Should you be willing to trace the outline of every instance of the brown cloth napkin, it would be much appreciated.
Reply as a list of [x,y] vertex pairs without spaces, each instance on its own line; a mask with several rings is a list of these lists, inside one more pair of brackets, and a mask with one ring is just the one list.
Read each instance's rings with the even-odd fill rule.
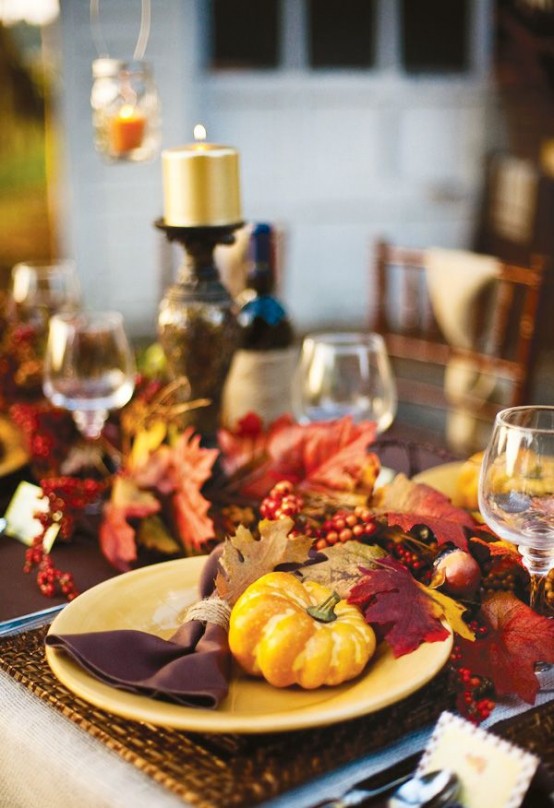
[[[192,619],[181,626],[168,641],[145,632],[133,630],[119,630],[61,635],[49,634],[45,641],[47,645],[64,651],[89,673],[101,681],[114,687],[135,693],[178,703],[187,706],[215,708],[227,694],[231,670],[231,662],[226,629],[215,623]],[[213,592],[215,575],[221,548],[217,547],[205,564],[199,584],[199,598],[206,598]]]

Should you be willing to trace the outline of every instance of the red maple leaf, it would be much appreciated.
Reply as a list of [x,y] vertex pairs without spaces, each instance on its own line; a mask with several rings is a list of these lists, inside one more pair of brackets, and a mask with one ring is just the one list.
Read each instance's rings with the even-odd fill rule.
[[371,421],[357,424],[347,417],[330,422],[301,425],[286,415],[273,423],[265,433],[257,434],[221,430],[217,436],[223,453],[222,461],[225,472],[237,474],[242,468],[247,470],[241,480],[240,493],[256,498],[263,498],[278,481],[285,479],[295,484],[338,490],[352,490],[363,474],[363,469],[368,461],[367,448],[375,439],[375,426]]
[[516,695],[530,704],[534,703],[539,687],[539,683],[535,673],[535,663],[540,662],[554,663],[554,621],[539,615],[510,593],[498,593],[482,604],[481,613],[488,631],[484,637],[473,643],[458,639],[462,656],[461,664],[475,673],[491,680],[498,695]]
[[451,635],[435,615],[435,610],[433,602],[418,585],[411,575],[400,563],[389,557],[379,561],[379,567],[373,570],[363,570],[363,578],[351,590],[348,598],[349,602],[358,605],[363,612],[368,623],[380,625],[395,657],[412,652],[424,642],[443,641]]
[[386,518],[388,524],[397,526],[406,531],[418,524],[424,524],[432,530],[439,544],[451,542],[463,550],[467,550],[466,528],[475,528],[478,524],[469,512],[453,505],[449,498],[428,485],[410,481],[405,475],[399,474],[394,479],[391,484],[385,487],[380,494],[377,504],[377,511]]

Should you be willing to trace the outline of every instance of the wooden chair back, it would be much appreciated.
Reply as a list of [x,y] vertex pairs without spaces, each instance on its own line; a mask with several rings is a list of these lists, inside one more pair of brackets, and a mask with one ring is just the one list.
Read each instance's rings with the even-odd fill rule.
[[[439,381],[430,381],[433,366],[443,368],[455,358],[466,359],[481,373],[507,382],[508,392],[502,401],[485,401],[468,397],[463,402],[465,408],[489,419],[503,406],[518,406],[528,400],[536,349],[535,338],[537,311],[544,275],[545,259],[539,255],[533,258],[530,266],[522,267],[499,261],[497,275],[480,304],[481,310],[475,315],[475,333],[471,335],[471,349],[449,345],[442,334],[434,314],[426,281],[426,251],[401,247],[380,240],[375,246],[373,272],[370,329],[383,335],[396,372],[400,400],[431,407],[450,408],[444,389],[444,374],[439,375]],[[421,366],[403,378],[402,370],[407,364]]]

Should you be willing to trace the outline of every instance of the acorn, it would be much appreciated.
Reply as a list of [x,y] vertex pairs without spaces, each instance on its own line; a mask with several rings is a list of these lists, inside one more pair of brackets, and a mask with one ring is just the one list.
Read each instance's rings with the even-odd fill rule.
[[457,547],[453,546],[444,549],[437,557],[434,562],[431,586],[438,589],[451,596],[463,599],[470,599],[475,596],[480,587],[482,574],[479,565],[471,554]]

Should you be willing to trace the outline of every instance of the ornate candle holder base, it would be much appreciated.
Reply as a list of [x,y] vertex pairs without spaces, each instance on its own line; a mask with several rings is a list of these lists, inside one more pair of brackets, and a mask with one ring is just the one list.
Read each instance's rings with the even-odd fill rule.
[[221,227],[177,227],[165,224],[164,219],[155,221],[155,227],[164,231],[168,240],[180,242],[185,252],[185,260],[176,283],[170,286],[160,304],[158,320],[158,336],[166,357],[170,374],[173,378],[186,377],[190,385],[191,399],[206,398],[212,401],[208,406],[189,411],[185,417],[185,424],[193,426],[208,441],[215,436],[218,429],[222,391],[239,338],[239,330],[231,297],[221,282],[214,261],[214,250],[217,244],[233,244],[235,230],[242,226],[242,222]]

